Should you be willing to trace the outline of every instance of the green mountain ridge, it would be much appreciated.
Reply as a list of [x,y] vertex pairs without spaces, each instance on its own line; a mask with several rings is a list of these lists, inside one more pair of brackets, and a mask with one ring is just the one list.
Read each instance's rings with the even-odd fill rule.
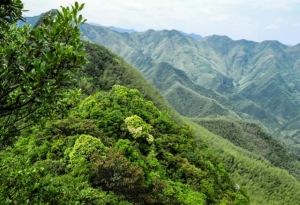
[[[124,35],[117,33],[113,33],[107,29],[100,27],[96,28],[86,24],[81,28],[83,33],[92,41],[106,46],[123,57],[128,61],[141,70],[148,80],[152,81],[145,70],[155,69],[154,65],[163,62],[167,63],[178,69],[184,71],[194,84],[203,86],[204,88],[212,89],[229,100],[221,102],[222,106],[239,116],[240,118],[258,123],[265,128],[268,132],[276,134],[277,137],[282,140],[283,136],[293,141],[294,138],[288,133],[297,133],[298,129],[287,131],[288,130],[280,131],[289,124],[289,120],[295,119],[300,111],[299,90],[298,86],[299,82],[299,60],[297,57],[300,51],[298,45],[289,47],[276,41],[266,41],[259,43],[244,40],[234,41],[227,37],[223,36],[210,36],[198,41],[185,36],[174,30],[172,31],[165,30],[159,31],[149,30],[145,32]],[[292,144],[285,140],[283,140],[288,146]],[[212,96],[212,99],[219,101]],[[97,32],[99,33],[98,39]]]
[[[160,95],[158,91],[136,70],[119,57],[111,53],[105,47],[85,42],[89,63],[77,75],[77,86],[81,88],[85,96],[77,106],[70,110],[63,119],[50,119],[46,122],[23,131],[13,144],[0,151],[1,175],[0,200],[7,204],[40,203],[63,204],[180,204],[249,204],[248,196],[242,187],[235,188],[234,183],[224,168],[218,156],[212,154],[203,142],[197,141],[191,128],[183,123],[175,123],[166,111],[160,111],[153,104],[159,105],[172,114],[172,110]],[[116,83],[135,88],[131,89],[120,85],[115,85]],[[178,121],[183,120],[177,113]],[[177,117],[175,111],[173,117]]]
[[[221,129],[226,135],[226,131],[232,132],[228,136],[239,137],[234,140],[229,141],[222,133],[218,133],[220,136],[211,133],[216,133],[217,129],[210,129],[211,132],[200,126],[197,119],[184,119],[176,114],[172,116],[183,122],[187,122],[194,130],[194,135],[201,145],[204,146],[206,141],[209,145],[209,149],[215,154],[223,159],[224,165],[233,178],[233,180],[241,186],[247,188],[250,198],[252,204],[295,204],[299,201],[300,185],[299,181],[295,177],[299,178],[299,161],[277,142],[256,126],[236,121],[229,118],[225,121],[234,124],[234,129],[223,124],[227,129]],[[92,78],[95,85],[99,83],[102,87],[111,81],[109,76],[116,80],[110,84],[112,86],[117,80],[119,84],[140,89],[147,99],[150,99],[157,105],[164,109],[168,106],[162,106],[164,98],[156,98],[161,95],[154,92],[154,96],[148,93],[153,93],[151,85],[147,85],[147,82],[134,68],[122,61],[122,59],[112,54],[106,48],[96,45],[88,44],[87,49],[90,53],[88,58],[90,62],[87,68],[86,78]],[[108,76],[99,82],[98,77],[104,74],[99,73],[98,69],[103,70],[103,73],[108,72]],[[168,72],[183,72],[170,66],[164,73],[171,74]],[[115,66],[105,66],[108,62],[112,62]],[[241,143],[246,143],[242,149],[240,144],[236,144],[236,142]],[[115,58],[119,59],[121,63],[117,65]],[[122,65],[126,65],[126,69],[121,69]],[[252,142],[253,135],[256,140]],[[290,167],[289,171],[283,170]],[[81,87],[85,91],[87,87]],[[218,119],[216,119],[206,119],[214,121]],[[162,63],[164,68],[168,67]],[[281,159],[280,155],[285,157]],[[169,112],[173,109],[169,108]],[[110,86],[105,88],[110,89]],[[277,152],[274,153],[274,148]],[[149,72],[154,70],[148,70]]]
[[[188,123],[194,130],[194,134],[200,147],[203,152],[200,159],[212,159],[210,155],[222,157],[226,170],[229,171],[234,181],[243,187],[247,187],[251,200],[251,204],[296,204],[300,201],[299,197],[300,189],[299,181],[288,172],[275,166],[259,152],[251,150],[251,152],[234,145],[232,142],[212,133],[214,129],[210,132],[190,119],[184,119],[174,112],[172,116],[179,121]],[[94,45],[88,45],[86,48],[89,54],[89,63],[85,71],[79,74],[80,78],[79,85],[87,96],[100,90],[110,90],[114,84],[119,84],[138,89],[145,98],[151,100],[162,109],[166,109],[172,113],[172,109],[165,102],[161,95],[153,88],[151,84],[147,83],[142,76],[119,57],[111,53],[106,49],[100,46]],[[20,141],[18,151],[10,154],[22,154],[27,152],[27,146],[32,150],[34,142],[38,145],[35,149],[39,150],[39,156],[33,155],[34,158],[41,157],[45,157],[48,149],[47,159],[50,163],[46,161],[45,163],[49,163],[49,167],[58,165],[55,161],[51,161],[53,156],[54,158],[58,152],[62,154],[66,146],[66,142],[70,144],[74,138],[62,136],[63,142],[57,137],[63,133],[82,134],[87,134],[103,136],[100,131],[95,128],[94,122],[87,119],[83,120],[84,126],[79,123],[73,126],[71,117],[69,124],[63,124],[63,121],[56,122],[45,130],[45,133],[37,136],[41,136],[43,140],[50,133],[54,133],[53,143],[50,147],[48,140],[40,146],[40,139],[31,138],[29,142],[24,139]],[[148,56],[139,55],[131,48],[128,56],[132,58],[137,57],[141,65],[144,65],[142,72],[146,71],[155,76],[159,76],[160,69],[154,72],[151,66],[157,66],[158,68],[170,66],[168,71],[173,71],[174,77],[179,83],[174,83],[175,87],[181,88],[185,93],[187,82],[185,86],[181,85],[185,80],[181,82],[179,76],[183,76],[183,79],[190,79],[184,76],[182,71],[177,69],[170,64],[160,63]],[[212,174],[216,170],[222,171],[219,166],[217,167],[214,161],[213,165],[207,164],[207,166],[212,168]],[[228,98],[215,92],[215,98],[226,99]],[[109,139],[101,138],[106,144],[111,142]],[[64,182],[67,179],[55,177],[54,182],[63,179]],[[199,154],[195,156],[192,154],[190,159],[199,158]],[[206,141],[210,145],[208,150],[205,144]],[[108,119],[114,119],[111,115],[107,115]],[[113,195],[106,195],[106,197],[112,199]],[[195,83],[195,87],[204,88]],[[75,186],[76,181],[70,180]],[[104,91],[103,96],[109,96]],[[266,144],[266,151],[270,145]],[[208,153],[209,148],[213,154]],[[110,125],[105,130],[109,131]],[[126,44],[120,44],[128,48]],[[237,132],[239,137],[242,133]],[[67,125],[68,129],[63,128]],[[175,204],[170,201],[169,204]],[[94,35],[97,33],[90,32]],[[196,93],[192,90],[191,93]],[[242,98],[235,97],[242,100]],[[297,164],[299,162],[293,161]],[[125,198],[118,198],[121,200]],[[231,204],[229,202],[224,204]],[[246,204],[242,202],[239,204]]]
[[[211,115],[208,113],[200,113],[206,111],[211,112],[212,108],[220,110],[218,114],[233,116],[238,118],[238,116],[231,112],[227,109],[222,106],[219,102],[229,101],[223,96],[222,96],[210,89],[207,89],[199,85],[194,84],[184,72],[175,68],[167,63],[160,63],[148,70],[148,72],[144,74],[147,75],[149,80],[162,92],[164,96],[167,100],[181,115],[189,117],[204,116]],[[190,109],[192,105],[194,108]]]
[[[226,77],[226,73],[242,78],[239,67],[243,67],[247,68],[247,63],[262,65],[266,63],[266,59],[261,59],[259,52],[267,53],[271,59],[276,59],[269,55],[286,49],[289,51],[289,57],[294,60],[293,71],[297,75],[297,65],[299,68],[299,45],[288,47],[276,41],[267,41],[260,43],[245,40],[233,41],[229,38],[225,36],[214,36],[206,37],[199,42],[207,48],[201,50],[202,56],[212,56],[204,61],[209,67],[217,67],[222,74],[218,74],[218,79],[213,81],[217,86],[208,89],[214,89],[220,93],[212,96],[205,95],[223,105],[221,106],[243,119],[249,120],[257,123],[271,133],[273,133],[290,147],[294,145],[297,141],[299,130],[296,126],[288,126],[288,124],[297,124],[297,111],[298,100],[291,93],[291,84],[297,91],[300,83],[289,81],[288,85],[284,79],[279,73],[269,72],[264,74],[262,78],[255,77],[261,73],[257,68],[255,72],[252,68],[242,70],[247,76],[240,80],[244,84],[235,83],[232,77]],[[93,41],[107,46],[124,57],[127,60],[140,69],[147,79],[151,81],[163,94],[166,89],[159,85],[160,81],[154,81],[158,76],[151,77],[152,70],[161,68],[163,66],[156,66],[161,61],[153,59],[151,55],[145,55],[149,51],[143,48],[143,42],[149,48],[154,47],[151,42],[154,38],[150,39],[139,37],[139,32],[133,36],[126,34],[121,34],[102,27],[95,27],[85,24],[82,28],[83,32]],[[176,35],[174,42],[183,42],[188,46],[193,39],[188,38],[175,31],[170,31],[164,30],[158,39],[168,41],[167,36]],[[199,76],[192,73],[189,77],[192,82],[186,77],[179,82],[185,87],[200,87],[195,82]],[[177,103],[172,98],[180,99],[173,91],[173,95],[169,95],[168,100],[173,106]],[[211,72],[208,68],[208,73],[201,73],[200,77],[212,77]],[[152,35],[161,31],[150,30],[142,33]],[[228,56],[231,58],[221,61],[217,56]],[[221,70],[219,64],[229,68],[238,68],[236,69]],[[181,114],[190,112],[182,110],[182,106],[177,106]],[[285,76],[285,77],[297,79],[293,73]],[[212,93],[212,91],[205,93],[203,89],[196,94]],[[220,101],[217,96],[223,96],[223,99],[230,99]],[[185,74],[181,72],[176,80]],[[208,100],[205,98],[201,98],[198,102]],[[196,93],[188,91],[190,95],[194,95]],[[269,98],[269,95],[275,96],[275,99]],[[134,40],[140,38],[141,43]],[[196,44],[199,51],[201,46]],[[297,148],[292,151],[298,153]],[[206,66],[202,63],[201,69]],[[211,59],[217,61],[217,63],[212,62]],[[289,123],[287,118],[291,119],[291,123]],[[274,67],[273,62],[269,66]],[[257,82],[251,82],[257,78]],[[96,37],[99,35],[101,33],[101,38]],[[204,80],[205,88],[207,81]],[[198,99],[191,96],[191,99]],[[266,109],[266,107],[271,107],[271,109]],[[137,45],[142,47],[135,48]],[[157,40],[153,42],[160,43]],[[291,63],[285,66],[291,66]],[[281,85],[277,85],[279,81]],[[237,85],[240,87],[238,90]]]

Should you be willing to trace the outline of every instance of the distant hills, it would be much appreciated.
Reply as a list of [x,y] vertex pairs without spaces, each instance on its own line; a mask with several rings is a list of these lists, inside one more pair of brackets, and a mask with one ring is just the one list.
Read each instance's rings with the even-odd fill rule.
[[[150,30],[143,32],[129,33],[114,33],[109,28],[97,27],[86,24],[81,27],[83,33],[89,40],[106,46],[123,57],[135,66],[160,90],[171,105],[181,114],[190,117],[200,117],[216,115],[228,115],[258,123],[267,131],[275,135],[290,147],[294,151],[299,154],[299,149],[296,142],[299,138],[300,132],[298,127],[289,125],[300,123],[298,116],[300,112],[300,90],[299,86],[300,72],[300,45],[289,47],[277,41],[265,41],[260,43],[244,40],[234,41],[228,37],[215,35],[206,37],[200,40],[196,40],[175,30],[164,30],[160,31]],[[175,72],[171,75],[167,74],[170,69]],[[160,80],[156,80],[159,76]]]
[[[132,29],[128,29],[120,28],[112,26],[107,26],[109,27],[105,27],[110,29],[116,31],[120,33],[130,33],[128,34],[132,33],[137,32],[136,30]],[[97,23],[89,22],[88,24],[96,26],[103,26]]]
[[25,21],[26,22],[24,22],[20,20],[17,21],[18,26],[22,26],[26,24],[30,24],[32,28],[34,25],[39,19],[43,14],[41,14],[36,16],[30,17],[24,17]]
[[[112,29],[110,30],[116,31],[120,33],[129,33],[129,34],[137,32],[139,32],[133,29],[128,29],[120,28],[112,26],[109,26],[105,28],[107,28]],[[197,34],[191,33],[189,34],[182,31],[178,31],[181,33],[185,36],[189,36],[195,39],[195,40],[199,40],[203,38],[202,36]],[[104,27],[106,26],[101,26],[103,25],[97,23],[89,22],[88,24],[95,26],[99,26]]]
[[189,36],[195,39],[195,40],[199,40],[203,38],[202,36],[197,34],[191,33],[190,34],[180,31],[179,32],[186,36]]
[[[98,23],[90,22],[87,23],[90,25],[104,27],[117,32],[122,33],[127,33],[129,34],[138,32],[137,30],[133,29],[128,29],[111,26],[108,26],[106,27]],[[181,31],[178,31],[185,36],[188,36],[194,38],[195,40],[199,40],[203,38],[201,35],[192,33],[189,34],[185,32]],[[34,25],[36,21],[37,21],[42,14],[37,16],[31,17],[25,17],[27,23],[33,25]],[[18,21],[18,25],[21,26],[25,24],[25,22],[21,21]]]
[[[218,166],[207,164],[214,169],[222,167],[222,163],[235,182],[242,187],[242,192],[246,188],[251,200],[251,204],[297,204],[299,200],[300,186],[299,161],[280,144],[269,135],[263,131],[266,130],[274,134],[292,150],[298,154],[299,127],[298,104],[297,69],[299,65],[299,46],[288,47],[275,41],[269,41],[258,43],[244,40],[234,41],[225,36],[212,36],[197,40],[174,30],[165,30],[159,31],[149,30],[144,32],[120,33],[104,27],[86,24],[81,28],[85,39],[103,45],[122,56],[138,68],[141,72],[163,95],[176,110],[187,118],[177,115],[164,101],[161,95],[133,68],[126,63],[119,57],[110,52],[102,46],[95,45],[86,47],[89,63],[85,69],[84,73],[78,73],[81,79],[78,83],[86,95],[93,93],[99,89],[108,90],[115,84],[124,85],[131,88],[137,88],[145,98],[153,101],[156,106],[171,113],[174,119],[186,123],[191,126],[198,144],[205,155],[186,155],[196,160],[210,158],[216,155],[223,160]],[[240,121],[242,119],[258,123],[264,130],[254,124]],[[290,62],[279,62],[285,60]]]
[[[191,35],[177,30],[163,30],[159,31],[151,30],[141,32],[113,27],[109,28],[85,24],[81,28],[86,40],[104,45],[123,57],[139,69],[149,81],[157,87],[172,106],[181,114],[185,116],[197,118],[217,115],[228,116],[257,123],[267,131],[275,136],[283,142],[294,152],[300,155],[300,131],[299,127],[300,119],[299,115],[300,111],[300,45],[287,46],[277,41],[265,41],[260,43],[244,40],[235,41],[225,36],[219,36],[215,35],[202,38],[198,36],[191,37]],[[38,18],[29,16],[26,20],[30,23]]]

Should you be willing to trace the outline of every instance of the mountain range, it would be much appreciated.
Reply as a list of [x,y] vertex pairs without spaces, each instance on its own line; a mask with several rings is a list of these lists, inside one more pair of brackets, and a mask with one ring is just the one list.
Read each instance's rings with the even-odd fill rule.
[[[85,39],[105,46],[121,56],[140,70],[146,78],[156,86],[171,105],[183,116],[195,118],[212,116],[217,115],[228,116],[238,119],[242,119],[259,124],[263,129],[277,138],[296,154],[300,155],[300,131],[299,127],[300,119],[299,115],[300,111],[300,61],[299,57],[300,51],[300,44],[293,46],[287,46],[277,41],[264,41],[260,43],[244,40],[235,41],[225,36],[219,36],[215,35],[202,38],[194,38],[183,32],[175,30],[148,30],[144,32],[134,32],[130,30],[113,27],[109,28],[94,24],[95,25],[85,24],[81,27]],[[27,22],[33,24],[39,16],[27,17]]]
[[[144,32],[120,33],[104,27],[86,24],[81,27],[85,39],[103,45],[122,56],[133,65],[162,93],[164,97],[184,118],[173,113],[173,118],[187,123],[193,128],[195,136],[201,149],[206,150],[206,142],[214,154],[221,157],[225,168],[239,185],[247,188],[251,199],[251,204],[295,204],[298,200],[300,187],[299,160],[284,148],[287,147],[299,155],[299,148],[297,143],[299,132],[299,89],[298,85],[299,73],[299,45],[288,47],[276,41],[267,41],[259,43],[244,40],[234,41],[225,36],[211,36],[198,40],[174,30],[165,30],[159,31],[149,30]],[[173,111],[163,102],[160,94],[152,89],[151,85],[147,84],[142,77],[136,73],[132,74],[132,68],[118,66],[124,64],[123,60],[111,54],[102,47],[96,47],[91,49],[87,47],[90,62],[86,69],[88,75],[81,79],[80,86],[89,94],[100,88],[108,91],[115,83],[139,89],[146,98],[151,100],[161,109],[167,109],[169,113]],[[274,140],[272,136],[276,136],[285,146]],[[263,129],[252,123],[258,123]],[[212,156],[206,153],[206,157]]]
[[217,157],[224,163],[224,167],[230,174],[233,180],[240,186],[247,189],[250,197],[250,201],[252,205],[265,204],[279,205],[284,204],[295,204],[299,201],[300,185],[300,164],[296,157],[290,153],[277,141],[271,136],[266,133],[256,124],[243,122],[227,117],[203,118],[184,118],[176,113],[165,101],[157,90],[133,67],[124,61],[123,59],[112,53],[102,46],[95,44],[88,43],[86,48],[89,62],[85,69],[85,75],[80,74],[81,78],[80,83],[80,87],[85,94],[89,95],[99,88],[102,90],[110,90],[113,85],[117,84],[132,88],[138,89],[145,98],[151,100],[159,109],[164,110],[171,114],[173,119],[181,123],[186,124],[192,128],[198,145],[205,154],[201,156],[197,154],[194,159],[209,159]]
[[286,144],[290,149],[299,154],[298,142],[300,137],[299,123],[300,103],[300,89],[299,85],[300,77],[300,45],[287,46],[277,41],[265,41],[260,43],[244,40],[234,41],[227,37],[214,35],[198,40],[184,35],[180,32],[175,30],[165,30],[159,31],[151,30],[131,34],[115,32],[107,28],[85,24],[81,29],[86,38],[93,42],[104,45],[120,55],[139,69],[149,81],[157,87],[172,106],[181,114],[188,117],[204,117],[216,115],[224,115],[255,122]]

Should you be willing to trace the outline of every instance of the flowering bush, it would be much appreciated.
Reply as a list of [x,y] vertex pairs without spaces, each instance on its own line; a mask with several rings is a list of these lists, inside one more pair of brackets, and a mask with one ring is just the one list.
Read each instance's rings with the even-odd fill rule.
[[147,124],[142,118],[136,115],[132,115],[134,116],[128,117],[125,120],[125,124],[128,130],[132,135],[134,139],[136,139],[141,137],[146,138],[147,142],[150,144],[154,141],[154,137],[148,133],[153,129],[151,125]]

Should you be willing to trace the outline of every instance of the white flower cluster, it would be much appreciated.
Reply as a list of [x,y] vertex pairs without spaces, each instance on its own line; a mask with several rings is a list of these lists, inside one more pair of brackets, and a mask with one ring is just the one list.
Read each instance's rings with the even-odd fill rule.
[[143,119],[136,115],[132,116],[125,119],[125,124],[127,128],[128,131],[132,134],[133,138],[138,139],[136,138],[142,137],[146,139],[149,144],[150,144],[154,141],[154,137],[150,134],[149,135],[150,128],[151,130],[151,125],[148,125],[145,121],[144,123]]
[[132,125],[132,123],[135,119],[136,118],[139,116],[130,116],[132,117],[127,117],[125,120],[125,124],[129,126],[131,123]]
[[134,138],[137,138],[141,136],[142,134],[142,127],[141,126],[136,128],[135,128],[131,126],[127,126],[128,131],[132,134]]
[[150,134],[149,133],[146,139],[149,144],[150,144],[154,141],[154,137]]
[[237,192],[240,188],[241,187],[237,184],[235,184],[234,188]]

